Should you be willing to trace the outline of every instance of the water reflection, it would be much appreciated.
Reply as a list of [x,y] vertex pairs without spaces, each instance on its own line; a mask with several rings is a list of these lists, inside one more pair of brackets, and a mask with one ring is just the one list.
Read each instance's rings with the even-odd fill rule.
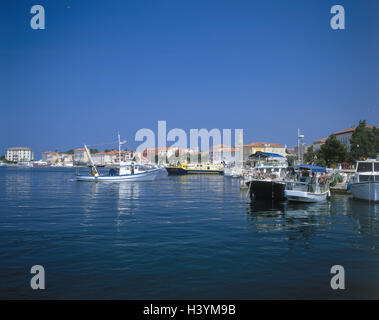
[[7,168],[7,173],[4,178],[5,196],[6,200],[18,199],[17,201],[27,200],[31,199],[32,187],[32,172],[30,168]]
[[311,243],[311,239],[328,223],[325,216],[329,215],[330,207],[330,203],[307,204],[283,202],[254,201],[247,206],[248,220],[254,229],[259,232],[282,232],[286,235],[289,249],[297,246],[304,247],[308,247]]
[[[379,203],[371,203],[363,201],[351,199],[352,217],[357,221],[357,227],[359,232],[364,235],[375,236],[379,236]],[[379,242],[377,246],[379,246]]]
[[[356,246],[379,250],[379,204],[355,200],[348,195],[339,195],[332,197],[330,201],[318,203],[305,203],[279,202],[255,201],[247,205],[247,219],[252,229],[258,232],[273,232],[280,231],[286,233],[289,248],[295,245],[306,246],[312,244],[313,238],[323,237],[330,232],[336,232],[336,228],[340,228],[337,232],[344,232],[347,234],[353,234],[356,242]],[[352,223],[348,223],[343,216],[348,216]],[[345,228],[340,222],[344,220]]]

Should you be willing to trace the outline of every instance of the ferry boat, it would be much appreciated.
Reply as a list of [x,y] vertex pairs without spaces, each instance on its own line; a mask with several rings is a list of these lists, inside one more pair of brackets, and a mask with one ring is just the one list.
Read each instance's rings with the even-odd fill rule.
[[[296,170],[300,170],[307,173],[306,175],[299,177],[296,182],[295,180],[286,182],[285,194],[286,198],[290,201],[299,202],[316,202],[325,201],[330,194],[329,187],[325,175],[327,171],[326,168],[317,166],[309,165],[301,165],[294,168]],[[324,178],[325,183],[318,183],[320,176],[320,172]],[[311,180],[310,173],[313,173],[314,181]]]
[[178,163],[175,165],[171,165],[166,167],[166,169],[169,175],[177,175],[198,174],[216,174],[223,175],[224,173],[224,166],[222,165],[208,164],[204,164],[198,163],[200,164],[182,163]]
[[115,168],[110,168],[110,169],[107,175],[100,175],[98,170],[94,163],[90,153],[87,146],[88,145],[84,145],[85,150],[90,161],[91,166],[91,170],[89,175],[82,175],[76,174],[76,181],[93,182],[124,182],[147,181],[153,181],[162,169],[158,168],[152,168],[145,166],[139,165],[132,163],[123,163],[121,160],[121,145],[127,142],[126,141],[120,142],[120,135],[118,135],[119,153],[119,165]]
[[351,184],[351,191],[353,198],[358,199],[377,202],[379,201],[379,160],[369,159],[365,161],[357,161],[356,171]]

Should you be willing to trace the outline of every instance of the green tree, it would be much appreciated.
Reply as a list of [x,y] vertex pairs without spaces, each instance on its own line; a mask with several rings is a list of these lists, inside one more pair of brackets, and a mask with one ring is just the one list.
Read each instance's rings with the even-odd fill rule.
[[365,120],[361,120],[355,131],[354,131],[350,140],[350,157],[352,161],[356,161],[362,159],[371,158],[375,158],[379,152],[379,132],[376,127],[372,128],[368,128]]
[[307,149],[307,151],[304,155],[304,161],[305,163],[309,163],[314,161],[316,156],[316,153],[314,152],[313,145],[311,146]]
[[345,162],[348,160],[348,154],[346,148],[343,144],[339,142],[334,134],[332,134],[322,146],[316,155],[317,157],[317,162],[324,161],[327,166],[334,164]]

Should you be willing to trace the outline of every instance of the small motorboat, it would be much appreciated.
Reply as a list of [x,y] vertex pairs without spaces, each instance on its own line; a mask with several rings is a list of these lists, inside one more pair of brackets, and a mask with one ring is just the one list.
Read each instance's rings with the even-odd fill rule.
[[250,200],[256,200],[263,199],[273,201],[280,201],[285,199],[285,195],[284,193],[285,187],[285,183],[284,179],[286,174],[287,163],[263,163],[253,169],[252,173],[252,177],[249,181],[245,182],[248,188],[250,195]]
[[[325,201],[330,194],[329,186],[324,175],[327,171],[326,168],[310,165],[301,165],[294,168],[297,170],[301,170],[304,174],[295,181],[286,181],[285,194],[286,198],[290,201],[301,202],[318,202]],[[315,175],[321,173],[322,180],[326,181],[321,183],[318,182],[320,177]],[[309,172],[313,172],[315,180],[312,182]]]

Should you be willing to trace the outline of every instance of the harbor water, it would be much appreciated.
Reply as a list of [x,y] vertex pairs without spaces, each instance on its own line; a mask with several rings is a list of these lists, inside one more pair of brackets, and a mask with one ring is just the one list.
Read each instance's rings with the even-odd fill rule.
[[[0,298],[35,299],[302,299],[379,298],[379,204],[357,201],[346,195],[333,195],[328,202],[312,204],[258,202],[248,203],[245,191],[239,190],[239,180],[220,176],[168,176],[162,173],[155,182],[123,183],[88,183],[74,181],[74,169],[62,168],[30,168],[0,167]],[[45,270],[45,290],[32,290],[30,285],[32,265],[42,265]],[[330,285],[333,265],[342,265],[345,271],[345,290],[333,290]]]

